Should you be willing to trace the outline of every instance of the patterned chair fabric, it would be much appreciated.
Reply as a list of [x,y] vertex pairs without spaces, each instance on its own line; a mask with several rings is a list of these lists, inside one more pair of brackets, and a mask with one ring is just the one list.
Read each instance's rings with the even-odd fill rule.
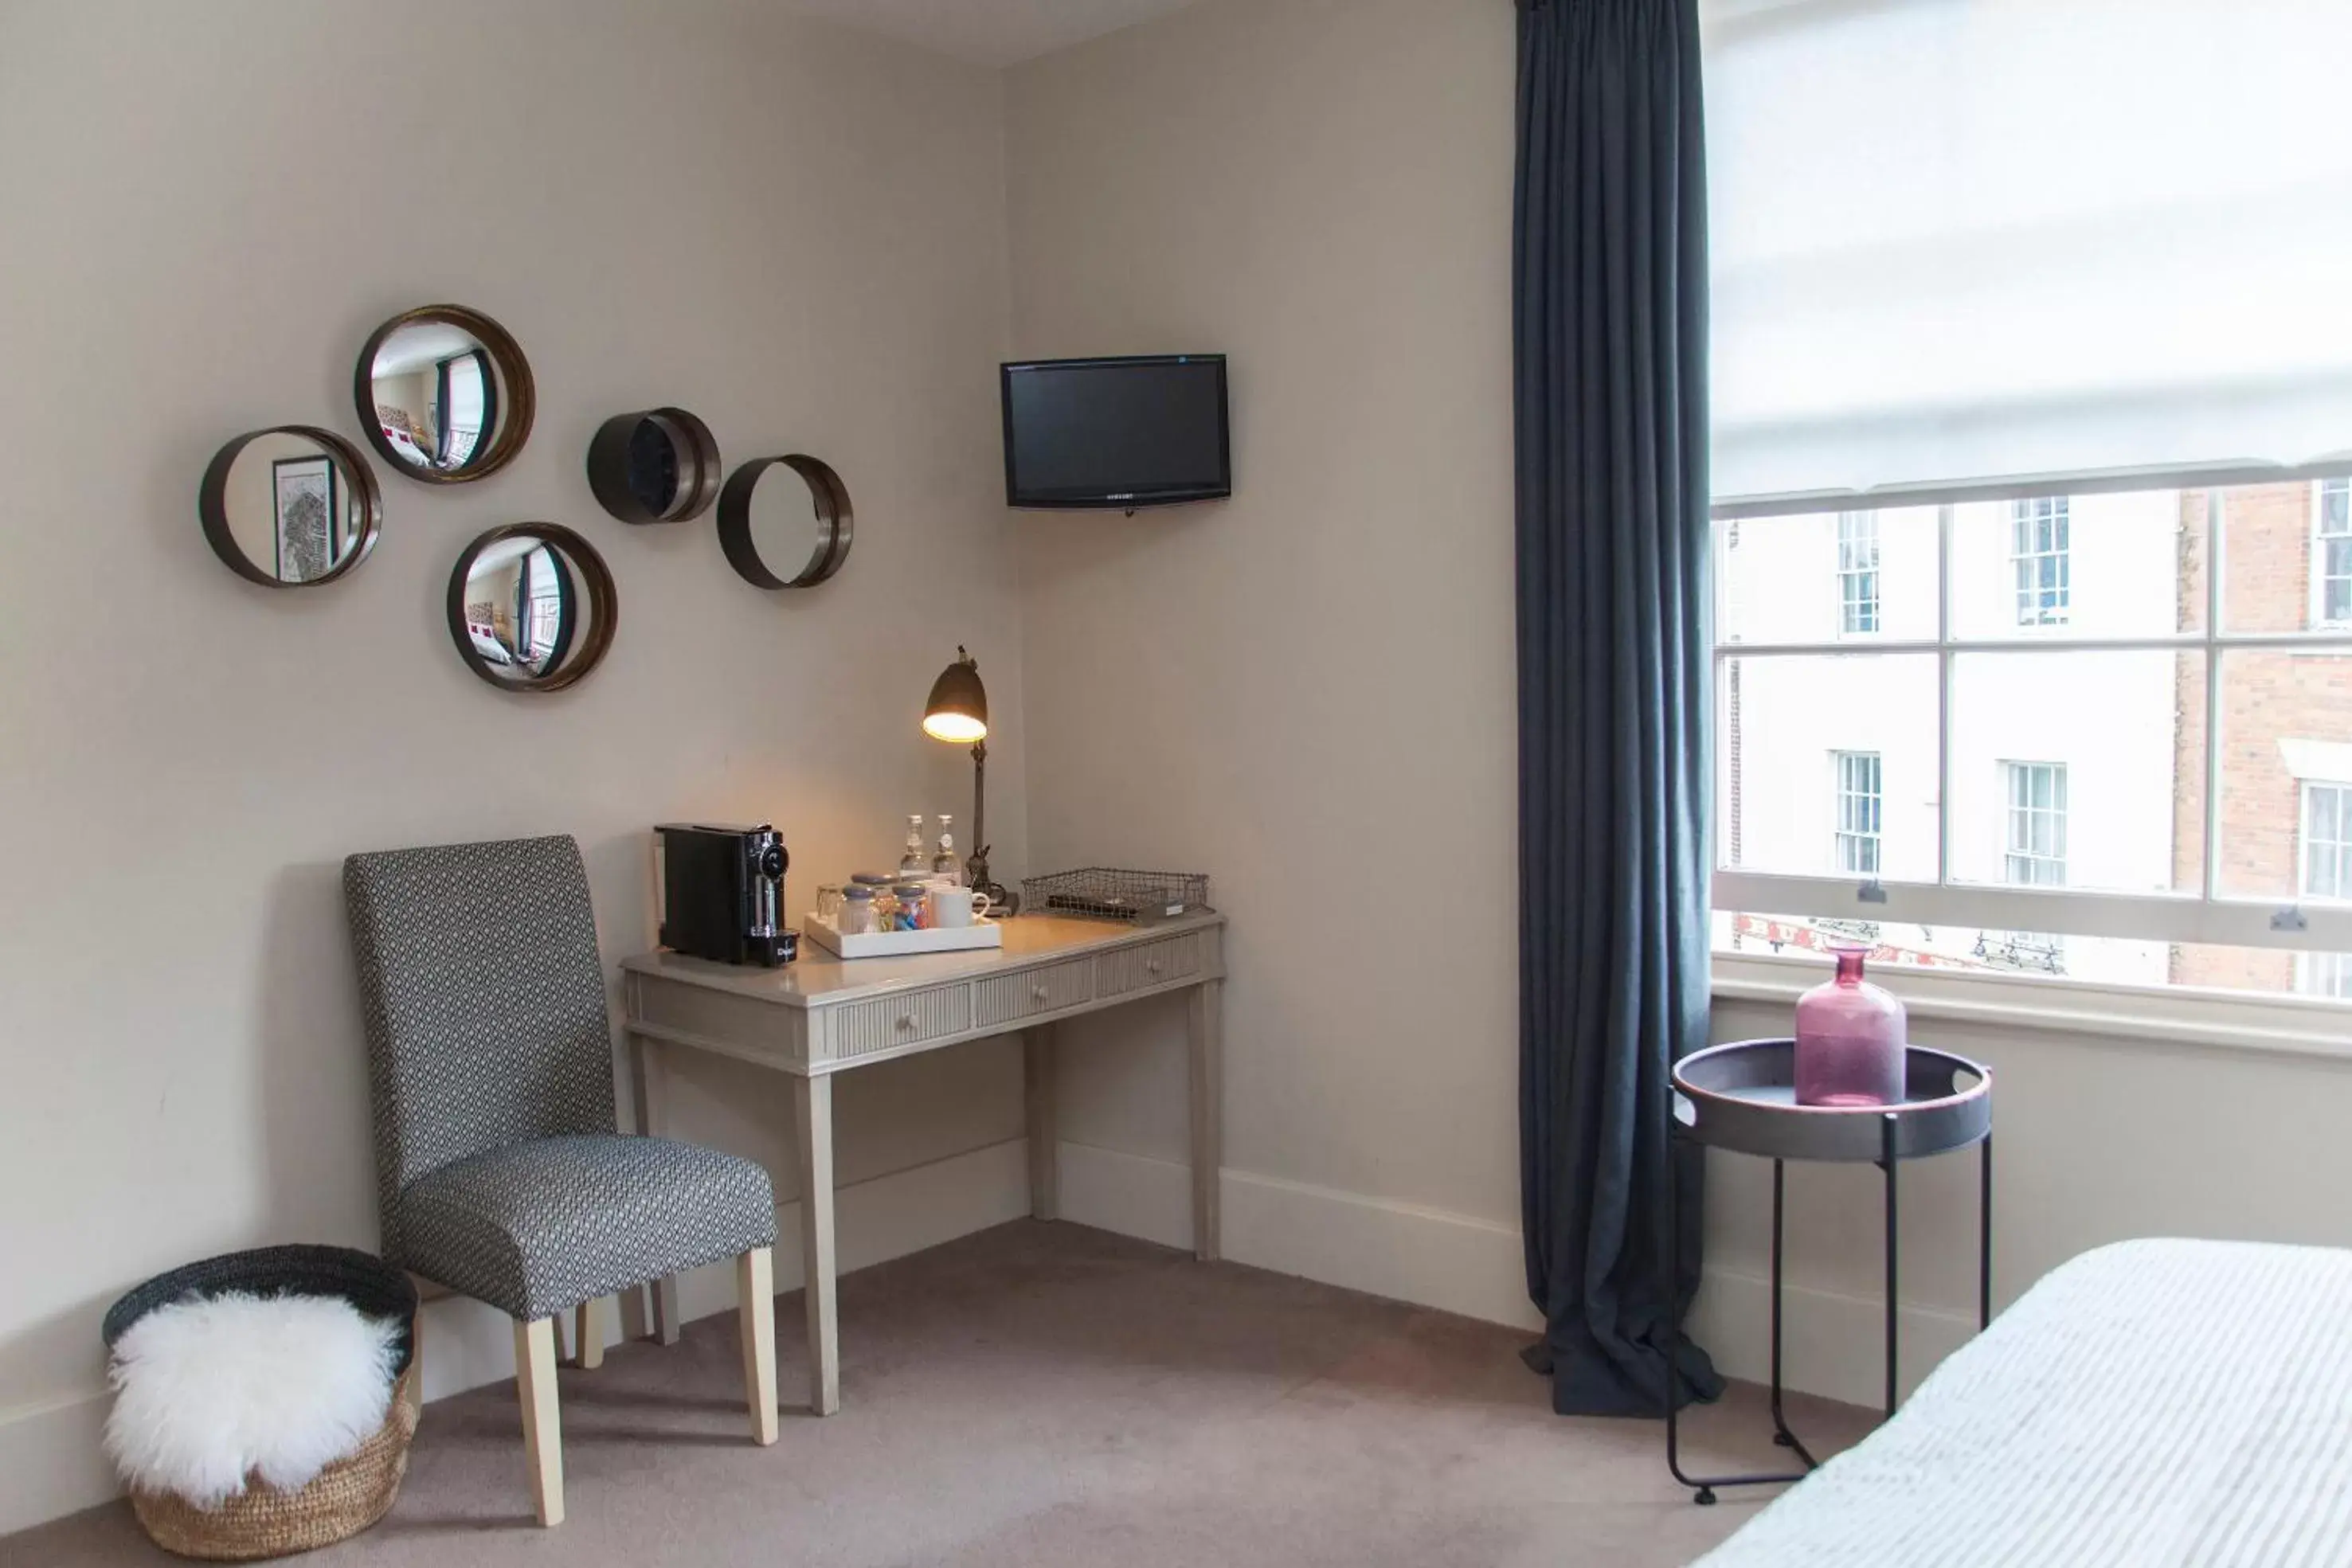
[[775,1239],[770,1180],[758,1164],[672,1142],[617,1135],[604,981],[583,867],[572,839],[556,837],[353,855],[345,862],[344,884],[368,1039],[384,1255],[418,1273],[525,1319]]
[[478,1155],[440,1169],[410,1186],[402,1201],[403,1233],[409,1252],[430,1264],[417,1271],[529,1322],[635,1283],[773,1244],[776,1235],[773,1199],[767,1173],[756,1163],[668,1139],[604,1134],[538,1139]]

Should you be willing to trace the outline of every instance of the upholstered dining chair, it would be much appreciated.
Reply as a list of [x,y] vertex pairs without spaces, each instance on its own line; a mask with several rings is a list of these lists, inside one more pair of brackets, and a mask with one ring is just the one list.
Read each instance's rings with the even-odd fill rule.
[[383,1254],[414,1273],[494,1306],[512,1318],[527,1460],[540,1523],[561,1523],[564,1505],[555,1375],[557,1315],[578,1308],[581,1364],[595,1366],[604,1343],[593,1303],[625,1288],[730,1257],[737,1258],[742,1346],[754,1440],[777,1440],[772,1251],[777,1230],[771,1180],[758,1163],[671,1140],[618,1134],[605,988],[583,865],[572,838],[551,837],[352,855],[344,863],[344,886],[368,1039]]

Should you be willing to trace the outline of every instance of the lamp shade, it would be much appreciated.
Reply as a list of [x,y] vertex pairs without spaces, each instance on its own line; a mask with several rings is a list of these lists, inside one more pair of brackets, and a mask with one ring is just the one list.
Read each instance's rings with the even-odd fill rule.
[[936,679],[926,705],[923,729],[934,738],[955,743],[974,743],[983,740],[989,732],[986,692],[978,674],[976,663],[961,645],[958,659]]

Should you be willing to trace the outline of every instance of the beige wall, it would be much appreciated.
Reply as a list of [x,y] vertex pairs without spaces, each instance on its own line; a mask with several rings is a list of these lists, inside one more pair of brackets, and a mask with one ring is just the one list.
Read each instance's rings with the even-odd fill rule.
[[[1512,8],[1485,0],[1251,0],[1207,5],[1011,71],[1007,89],[1015,350],[1024,357],[1213,350],[1231,354],[1234,497],[1141,516],[1017,514],[1024,593],[1034,858],[1043,864],[1135,864],[1206,870],[1229,916],[1227,1193],[1236,1257],[1305,1272],[1329,1227],[1299,1218],[1337,1202],[1373,1238],[1354,1251],[1372,1270],[1388,1230],[1424,1210],[1464,1218],[1515,1268],[1517,1201],[1514,651],[1508,319],[1514,74]],[[1066,1053],[1065,1133],[1125,1196],[1079,1207],[1108,1223],[1159,1213],[1182,1145],[1183,1082],[1173,1012],[1133,1028],[1104,1021]],[[1432,1299],[1411,1280],[1365,1273],[1349,1281]]]
[[[1005,304],[1000,84],[994,74],[722,0],[675,6],[417,0],[393,16],[359,2],[24,0],[0,7],[0,142],[28,152],[0,164],[0,359],[42,373],[0,376],[0,425],[16,456],[0,507],[0,996],[6,997],[0,1179],[0,1530],[96,1499],[100,1311],[148,1272],[222,1249],[300,1237],[371,1244],[376,1233],[361,1032],[338,890],[341,858],[359,849],[556,831],[582,841],[608,960],[646,945],[646,827],[670,817],[775,817],[796,854],[787,901],[796,915],[818,881],[894,852],[905,811],[969,810],[969,761],[919,733],[919,702],[961,639],[987,670],[998,727],[992,824],[1005,870],[1023,866],[1022,689],[993,392]],[[487,309],[519,337],[538,372],[538,423],[512,469],[477,484],[427,488],[375,461],[388,507],[382,544],[353,578],[320,590],[267,591],[225,571],[199,535],[195,486],[215,447],[244,429],[302,421],[359,436],[352,364],[370,329],[398,308],[448,298]],[[840,469],[860,514],[856,550],[840,579],[806,595],[762,594],[727,569],[709,523],[629,529],[597,510],[582,473],[586,444],[605,416],[671,402],[703,414],[730,459],[804,449]],[[839,1111],[845,1181],[920,1166],[959,1174],[951,1203],[845,1198],[845,1247],[914,1246],[1020,1197],[1019,1159],[976,1155],[1020,1134],[1017,1059],[996,1046],[845,1084]],[[573,525],[603,550],[620,583],[619,634],[606,666],[573,692],[526,699],[490,689],[462,666],[443,621],[449,567],[480,529],[528,517]],[[726,1069],[696,1071],[680,1093],[685,1131],[764,1156],[791,1192],[782,1083]],[[510,1374],[496,1325],[442,1325],[435,1386]],[[925,600],[941,605],[931,641],[869,634],[884,613]]]

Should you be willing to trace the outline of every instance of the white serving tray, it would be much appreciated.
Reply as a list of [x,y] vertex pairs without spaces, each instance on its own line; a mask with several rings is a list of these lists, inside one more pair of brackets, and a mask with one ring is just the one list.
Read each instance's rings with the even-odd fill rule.
[[805,936],[842,959],[997,948],[1003,945],[1000,922],[977,918],[971,926],[845,935],[812,913],[804,917],[803,930]]

